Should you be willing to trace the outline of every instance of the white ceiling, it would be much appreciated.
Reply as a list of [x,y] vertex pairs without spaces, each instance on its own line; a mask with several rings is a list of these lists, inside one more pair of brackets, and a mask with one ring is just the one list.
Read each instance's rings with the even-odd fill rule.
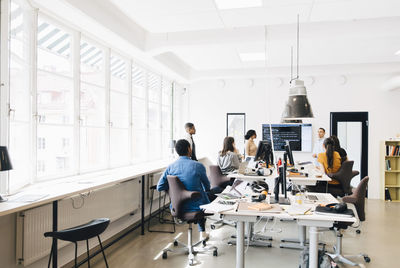
[[[297,14],[300,14],[300,67],[306,69],[320,69],[329,66],[360,65],[389,63],[400,63],[400,55],[394,55],[400,48],[400,0],[263,0],[263,7],[219,10],[213,0],[56,0],[67,3],[93,19],[106,28],[125,39],[149,58],[180,76],[187,81],[200,78],[204,74],[213,77],[235,75],[245,73],[250,76],[254,73],[259,73],[262,68],[287,70],[290,65],[290,47],[296,45],[296,26]],[[242,62],[238,53],[263,53],[267,48],[267,63],[263,60],[251,62]],[[265,43],[265,26],[267,31],[267,38]]]
[[201,30],[266,25],[287,24],[296,22],[296,17],[298,13],[301,18],[301,22],[313,22],[368,19],[399,16],[400,10],[400,1],[396,0],[263,0],[263,7],[223,10],[218,10],[213,0],[109,0],[130,18],[150,32],[157,33]]

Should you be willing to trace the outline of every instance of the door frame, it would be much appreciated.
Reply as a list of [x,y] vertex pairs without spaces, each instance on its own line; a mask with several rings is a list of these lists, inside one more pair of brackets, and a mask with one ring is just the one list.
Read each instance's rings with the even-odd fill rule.
[[337,135],[337,122],[362,122],[362,134],[361,155],[361,161],[360,180],[364,178],[364,177],[368,175],[368,135],[369,117],[368,112],[330,112],[330,135]]

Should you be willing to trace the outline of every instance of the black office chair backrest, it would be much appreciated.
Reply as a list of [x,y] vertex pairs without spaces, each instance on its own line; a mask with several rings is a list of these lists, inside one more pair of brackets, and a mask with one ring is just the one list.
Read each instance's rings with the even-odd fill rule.
[[354,161],[344,161],[341,165],[340,169],[336,173],[332,173],[328,174],[329,177],[338,181],[340,184],[345,195],[347,194],[351,194],[352,193],[351,182],[352,178],[359,174],[358,170],[357,172],[352,170],[354,163]]
[[209,177],[211,186],[211,188],[218,187],[222,187],[220,186],[224,184],[231,180],[224,175],[223,175],[221,170],[219,166],[217,165],[210,165],[209,167],[210,173]]
[[201,197],[201,196],[200,192],[186,190],[184,184],[179,179],[177,176],[172,176],[168,175],[167,177],[169,188],[168,193],[170,197],[171,201],[171,215],[178,218],[179,219],[183,219],[183,216],[185,212],[183,209],[184,202],[185,202],[191,199],[196,199]]
[[363,178],[355,189],[352,195],[347,196],[343,197],[343,201],[347,203],[351,203],[355,205],[357,212],[360,221],[365,221],[366,216],[365,211],[365,199],[369,178],[368,176],[367,176]]

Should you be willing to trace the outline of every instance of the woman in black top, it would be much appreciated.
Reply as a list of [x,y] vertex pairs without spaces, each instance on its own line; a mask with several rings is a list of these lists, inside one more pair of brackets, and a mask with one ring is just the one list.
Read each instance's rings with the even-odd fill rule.
[[341,158],[341,161],[342,163],[347,160],[347,153],[344,149],[340,147],[340,143],[338,138],[336,137],[338,136],[332,135],[330,138],[333,140],[334,144],[334,151],[337,151],[339,154]]

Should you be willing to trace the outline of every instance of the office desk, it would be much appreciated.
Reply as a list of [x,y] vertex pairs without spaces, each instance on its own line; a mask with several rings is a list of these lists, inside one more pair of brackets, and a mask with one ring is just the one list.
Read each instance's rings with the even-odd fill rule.
[[[236,211],[232,209],[228,211],[220,212],[221,215],[228,220],[234,221],[237,223],[236,228],[237,233],[236,236],[237,241],[236,246],[236,268],[245,268],[244,249],[244,245],[245,241],[244,237],[245,223],[249,222],[252,223],[256,222],[259,217],[265,216],[274,217],[280,219],[294,219],[299,226],[309,227],[309,258],[310,268],[318,268],[318,242],[319,228],[323,227],[327,228],[332,227],[334,223],[338,221],[347,222],[357,222],[355,217],[350,218],[333,215],[328,216],[312,214],[313,215],[290,215],[285,212],[279,213],[269,213],[254,211]],[[324,196],[325,201],[334,203],[338,201],[330,194],[318,193],[312,193],[315,194]],[[212,202],[218,202],[218,199],[217,199]]]
[[[287,180],[292,183],[298,185],[315,185],[317,181],[323,181],[327,182],[331,181],[331,177],[330,179],[326,174],[322,174],[322,177],[317,177],[313,174],[309,172],[309,177],[307,177],[287,176]],[[248,175],[241,174],[237,173],[231,173],[226,176],[229,178],[235,178],[248,181],[252,181],[261,179],[264,180],[273,179],[279,176],[275,170],[271,175],[266,176]]]
[[[24,203],[16,202],[6,202],[0,203],[0,216],[15,213],[47,204],[52,203],[52,231],[57,231],[58,227],[58,201],[78,194],[100,189],[109,186],[141,177],[141,234],[144,235],[144,208],[145,204],[144,195],[145,187],[144,180],[146,175],[155,173],[161,171],[167,167],[173,160],[168,160],[146,163],[112,170],[108,170],[80,176],[75,176],[64,179],[55,180],[51,182],[43,183],[38,183],[34,185],[26,187],[18,194],[9,198],[11,201],[19,196],[29,194],[47,194],[47,196],[37,201]],[[57,255],[57,242],[54,238],[55,248],[53,252],[52,263],[53,268],[56,268],[58,260]]]

